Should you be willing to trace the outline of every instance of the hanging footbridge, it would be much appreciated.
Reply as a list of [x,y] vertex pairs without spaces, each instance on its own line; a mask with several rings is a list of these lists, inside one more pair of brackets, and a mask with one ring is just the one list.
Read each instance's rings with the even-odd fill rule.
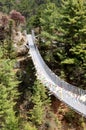
[[29,53],[31,57],[36,70],[36,75],[37,77],[43,85],[47,87],[52,94],[61,101],[65,103],[71,108],[75,111],[80,114],[86,118],[86,91],[70,84],[66,82],[52,72],[46,64],[42,58],[38,49],[36,45],[35,44],[35,40],[34,40],[35,38],[33,34],[29,34],[28,36],[27,34],[27,40],[28,42],[26,46],[27,47],[29,48]]

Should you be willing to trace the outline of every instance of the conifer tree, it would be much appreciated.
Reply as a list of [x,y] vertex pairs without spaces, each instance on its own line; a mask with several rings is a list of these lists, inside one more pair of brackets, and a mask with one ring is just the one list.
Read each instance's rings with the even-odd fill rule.
[[11,60],[9,59],[3,58],[3,53],[1,49],[0,50],[0,90],[1,88],[0,95],[0,125],[2,126],[2,130],[16,130],[14,129],[18,130],[18,120],[15,115],[14,107],[16,103],[16,101],[18,97],[18,92],[17,87],[19,82],[18,81],[15,74],[15,71],[13,71],[13,67],[15,62],[13,61],[15,60]]
[[50,101],[50,100],[47,95],[46,92],[46,91],[45,87],[41,84],[40,83],[39,81],[36,81],[34,85],[32,98],[32,102],[34,105],[33,109],[30,111],[31,117],[30,119],[32,120],[33,124],[40,125],[43,123],[44,119],[45,112],[45,108],[48,104],[49,107]]
[[70,80],[72,80],[76,79],[77,81],[76,80],[77,85],[82,84],[82,81],[84,85],[85,84],[86,74],[85,76],[86,70],[86,63],[85,65],[86,57],[86,24],[86,4],[85,0],[66,0],[68,1],[63,0],[63,3],[60,12],[59,22],[58,29],[59,34],[58,36],[58,40],[62,47],[59,52],[59,54],[62,66],[64,69],[65,74],[70,82]]
[[51,2],[47,2],[47,3],[41,12],[40,23],[41,21],[41,32],[42,38],[43,36],[46,42],[46,45],[48,42],[48,46],[50,44],[51,45],[53,40],[56,40],[56,36],[55,31],[57,30],[57,26],[58,14],[58,10],[54,3]]
[[16,62],[15,63],[15,58],[14,53],[15,55],[13,48],[13,43],[11,37],[11,33],[10,35],[12,27],[12,25],[11,27],[9,23],[9,35],[6,40],[5,39],[1,45],[0,43],[0,90],[1,88],[0,95],[0,122],[1,130],[19,130],[18,125],[19,125],[18,123],[18,119],[15,114],[16,114],[16,110],[15,112],[14,108],[16,104],[16,102],[18,98],[19,92],[18,93],[18,88],[17,88],[19,83],[18,78],[17,80],[16,74],[14,70],[14,66]]
[[8,13],[14,8],[15,2],[14,0],[2,0],[4,1],[0,0],[1,8],[0,6],[0,11],[5,12],[3,13]]
[[38,130],[34,127],[36,126],[34,126],[29,122],[24,122],[24,130]]
[[[46,48],[47,48],[48,51],[45,53],[45,59],[48,61],[53,62],[54,60],[54,56],[52,55],[54,55],[53,51],[54,51],[55,44],[52,43],[57,40],[57,33],[56,35],[57,30],[57,26],[58,16],[59,18],[58,13],[58,9],[56,5],[54,5],[56,4],[49,1],[51,0],[47,0],[47,3],[43,5],[45,6],[42,7],[40,18],[39,17],[40,23],[40,29],[41,27],[40,35],[38,35],[42,38],[39,38],[44,40],[40,40],[39,43],[40,45]],[[53,46],[54,44],[54,48]]]
[[30,16],[34,14],[32,13],[35,13],[34,9],[35,11],[36,7],[35,9],[36,4],[34,0],[30,1],[32,0],[22,0],[18,2],[17,3],[17,4],[15,8],[17,8],[15,9],[22,13],[25,17],[27,19],[29,19]]

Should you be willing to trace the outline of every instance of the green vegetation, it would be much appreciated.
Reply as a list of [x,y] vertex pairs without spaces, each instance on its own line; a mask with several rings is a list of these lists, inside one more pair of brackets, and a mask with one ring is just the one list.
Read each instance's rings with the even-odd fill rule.
[[[72,82],[76,81],[77,84],[76,85],[84,88],[85,86],[85,81],[86,77],[85,73],[86,73],[85,67],[86,55],[86,38],[85,40],[86,34],[86,16],[85,18],[86,10],[86,5],[84,0],[80,1],[78,0],[72,1],[74,0],[67,0],[69,1],[64,2],[60,11],[60,15],[59,19],[58,30],[60,33],[58,39],[60,43],[63,43],[63,48],[59,53],[61,54],[59,54],[61,58],[61,64],[66,76],[69,82],[73,81]],[[82,83],[83,81],[83,85]]]
[[23,126],[24,124],[24,130],[38,130],[35,128],[36,127],[31,124],[32,123],[25,122],[24,122]]
[[39,125],[43,123],[44,121],[44,120],[46,113],[46,107],[50,106],[49,105],[49,101],[50,102],[47,95],[46,94],[47,91],[46,90],[44,86],[38,81],[36,81],[33,87],[32,104],[33,102],[34,106],[32,110],[30,112],[31,116],[30,120],[31,119],[33,123]]
[[1,44],[0,53],[0,122],[1,130],[16,130],[14,129],[18,130],[19,128],[18,117],[15,116],[16,112],[15,110],[14,112],[14,107],[16,106],[16,102],[18,98],[19,93],[18,90],[18,86],[19,82],[17,78],[14,70],[13,69],[16,62],[15,61],[11,52],[11,48],[12,49],[10,45],[10,42],[4,41],[3,43],[3,47]]
[[[86,4],[85,0],[44,0],[4,0],[0,0],[0,11],[3,16],[0,16],[0,130],[36,130],[53,129],[51,125],[53,118],[53,123],[59,129],[61,129],[61,121],[55,117],[55,123],[52,115],[51,106],[51,101],[48,95],[48,91],[35,77],[33,71],[33,65],[29,58],[28,62],[29,68],[27,64],[24,69],[24,67],[20,68],[19,72],[16,73],[15,69],[16,63],[17,54],[15,52],[13,45],[14,45],[12,37],[13,31],[18,31],[27,30],[29,33],[33,28],[37,37],[37,43],[41,53],[44,59],[54,72],[62,78],[70,83],[75,85],[81,88],[86,89]],[[63,109],[58,109],[59,113],[63,115],[65,120],[72,126],[74,120],[78,120],[75,116],[75,113],[71,110],[65,113]],[[79,118],[79,121],[75,123],[85,129],[85,121],[83,118]]]

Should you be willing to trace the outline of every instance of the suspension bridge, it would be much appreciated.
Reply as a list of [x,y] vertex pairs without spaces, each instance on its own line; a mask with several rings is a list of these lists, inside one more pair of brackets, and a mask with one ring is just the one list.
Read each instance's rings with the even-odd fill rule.
[[59,77],[54,73],[51,70],[46,64],[42,58],[38,49],[35,43],[35,37],[33,33],[28,35],[27,34],[27,39],[28,43],[27,43],[26,47],[29,48],[29,53],[31,57],[36,70],[36,75],[37,77],[43,85],[47,87],[50,92],[57,98],[61,101],[68,105],[69,107],[86,118],[86,91],[70,84],[66,82]]

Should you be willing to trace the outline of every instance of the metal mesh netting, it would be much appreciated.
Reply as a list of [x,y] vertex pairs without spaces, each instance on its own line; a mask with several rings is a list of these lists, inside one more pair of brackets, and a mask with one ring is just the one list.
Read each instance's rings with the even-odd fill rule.
[[37,77],[41,82],[42,83],[59,99],[64,102],[76,111],[86,117],[86,91],[70,84],[61,79],[51,71],[42,58],[37,47],[34,43],[35,41],[35,37],[33,32],[32,31],[32,35],[27,35],[28,43],[30,50],[29,52],[31,56],[35,67],[37,72],[36,72]]

